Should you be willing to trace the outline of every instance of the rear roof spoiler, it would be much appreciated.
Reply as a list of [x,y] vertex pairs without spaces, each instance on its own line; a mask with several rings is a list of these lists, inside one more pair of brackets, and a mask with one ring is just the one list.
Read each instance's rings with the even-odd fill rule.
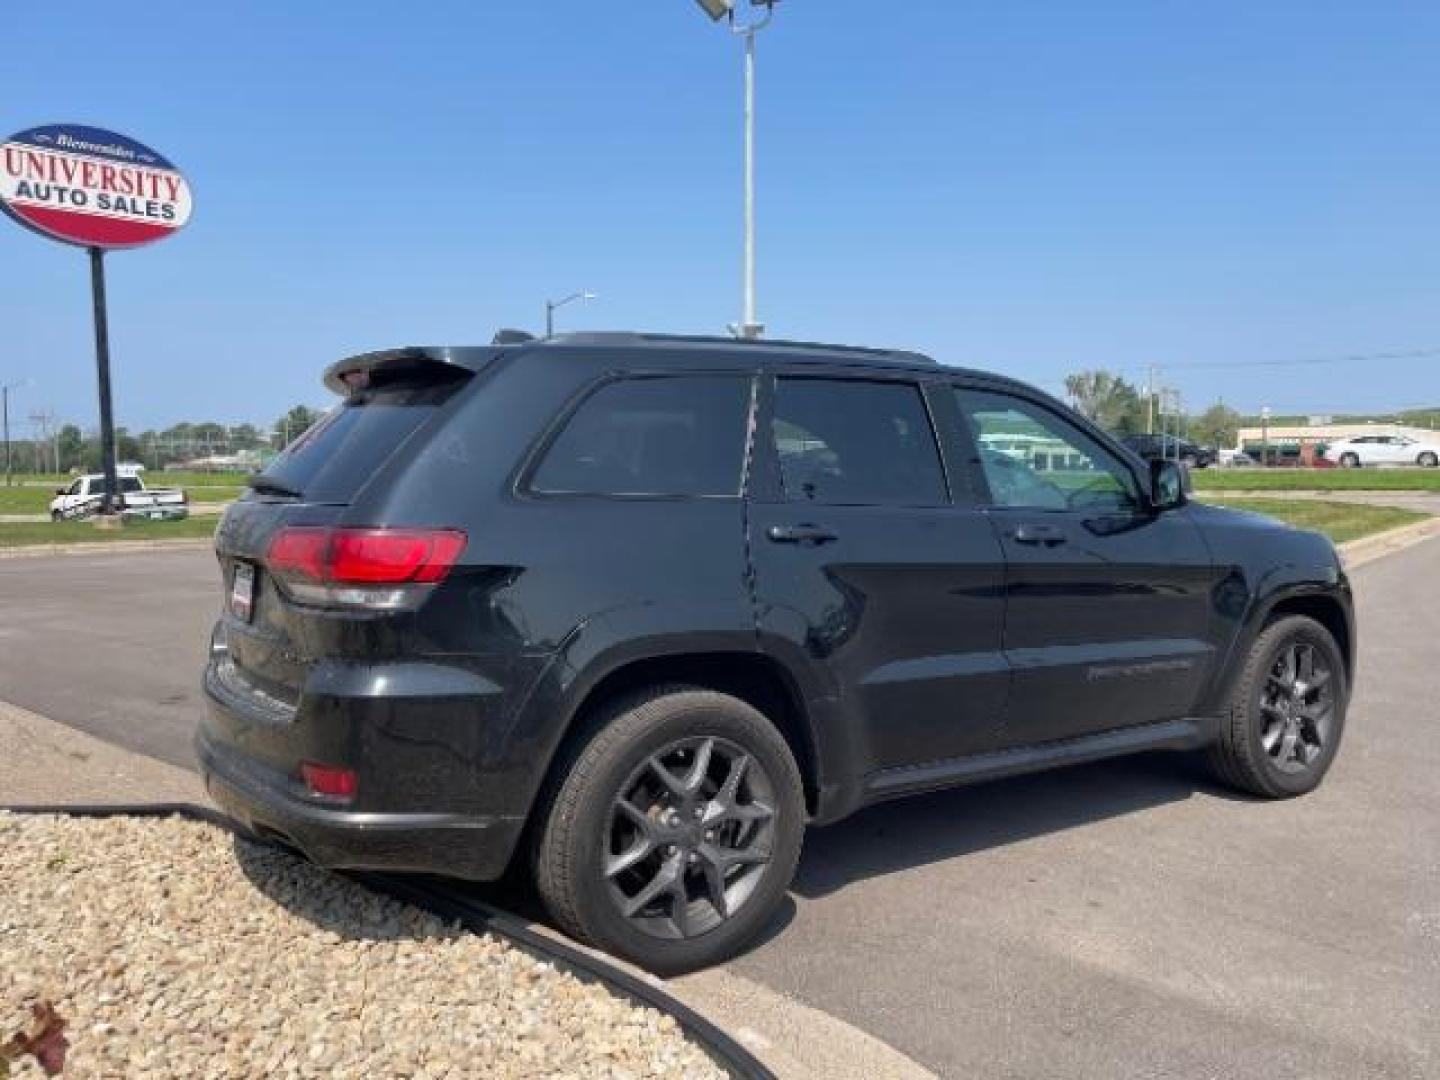
[[365,353],[338,361],[325,371],[324,382],[328,389],[342,396],[347,395],[359,380],[355,378],[382,370],[387,373],[417,373],[428,368],[435,369],[438,375],[473,374],[487,366],[502,350],[496,347],[468,346],[460,347],[410,346],[401,348]]

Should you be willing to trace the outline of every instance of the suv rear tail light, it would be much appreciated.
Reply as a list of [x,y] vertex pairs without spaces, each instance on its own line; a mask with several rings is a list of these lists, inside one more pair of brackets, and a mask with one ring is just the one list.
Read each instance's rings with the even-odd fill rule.
[[299,600],[321,604],[389,609],[410,608],[451,571],[466,546],[466,534],[460,530],[288,527],[277,533],[269,545],[266,562],[271,573]]

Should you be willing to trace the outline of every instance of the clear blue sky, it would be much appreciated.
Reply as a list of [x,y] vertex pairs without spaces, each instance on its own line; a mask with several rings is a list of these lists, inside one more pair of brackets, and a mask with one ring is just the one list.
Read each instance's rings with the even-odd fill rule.
[[[1440,5],[1429,2],[1001,3],[786,0],[760,43],[760,314],[775,335],[915,347],[950,362],[1003,370],[1054,389],[1067,371],[1105,365],[1140,378],[1142,365],[1304,361],[1440,345]],[[563,311],[564,326],[715,332],[739,315],[740,49],[689,0],[295,4],[292,0],[222,5],[156,0],[141,6],[25,4],[6,14],[0,133],[60,120],[108,126],[153,145],[189,174],[196,216],[177,238],[109,258],[118,421],[136,429],[188,419],[268,422],[293,402],[325,403],[319,369],[345,353],[412,342],[486,342],[498,326],[538,327],[544,298],[587,287],[603,299]],[[88,285],[83,255],[0,221],[0,379],[33,378],[15,409],[45,405],[89,427],[96,415]],[[1440,356],[1396,361],[1243,368],[1175,367],[1171,376],[1195,406],[1220,397],[1245,410],[1387,409],[1440,403]]]

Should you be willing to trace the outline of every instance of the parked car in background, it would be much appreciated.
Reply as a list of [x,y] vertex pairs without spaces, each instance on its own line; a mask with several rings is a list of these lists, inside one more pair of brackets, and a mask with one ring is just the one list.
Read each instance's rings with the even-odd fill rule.
[[[132,473],[123,473],[116,478],[119,486],[120,512],[127,517],[174,520],[183,519],[189,515],[188,495],[181,489],[149,489],[142,478]],[[69,486],[58,488],[49,508],[51,520],[57,522],[91,517],[99,512],[103,501],[104,477],[98,473],[79,476]]]
[[325,377],[344,402],[288,447],[226,512],[215,535],[224,604],[211,638],[196,749],[212,797],[245,829],[296,848],[323,865],[497,879],[510,868],[532,877],[552,918],[570,934],[666,974],[719,962],[772,926],[797,865],[804,830],[898,796],[1144,750],[1204,750],[1224,782],[1263,798],[1299,796],[1320,784],[1341,743],[1355,642],[1350,587],[1334,547],[1324,536],[1186,498],[1180,464],[1142,461],[1054,398],[1006,377],[942,366],[918,354],[811,344],[588,333],[510,345],[403,349],[341,360]]
[[1249,468],[1258,466],[1258,461],[1249,454],[1242,450],[1235,450],[1222,448],[1217,451],[1216,464],[1222,467],[1237,468]]
[[1341,467],[1354,467],[1388,465],[1416,465],[1424,467],[1435,467],[1440,464],[1440,437],[1424,440],[1405,435],[1357,435],[1329,444],[1323,456]]
[[1192,468],[1205,468],[1215,463],[1216,455],[1213,450],[1173,435],[1156,433],[1132,435],[1122,439],[1122,443],[1146,461],[1165,460],[1177,461]]

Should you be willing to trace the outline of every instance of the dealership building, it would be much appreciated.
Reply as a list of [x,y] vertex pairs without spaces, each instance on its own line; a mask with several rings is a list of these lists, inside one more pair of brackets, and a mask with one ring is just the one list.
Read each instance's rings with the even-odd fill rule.
[[1354,436],[1377,435],[1388,436],[1401,435],[1420,440],[1433,440],[1437,434],[1429,429],[1400,424],[1368,422],[1352,423],[1315,423],[1302,425],[1272,424],[1268,428],[1257,426],[1243,427],[1238,432],[1236,448],[1257,457],[1267,441],[1272,455],[1300,456],[1307,448],[1313,448],[1313,452],[1321,452],[1331,443]]

